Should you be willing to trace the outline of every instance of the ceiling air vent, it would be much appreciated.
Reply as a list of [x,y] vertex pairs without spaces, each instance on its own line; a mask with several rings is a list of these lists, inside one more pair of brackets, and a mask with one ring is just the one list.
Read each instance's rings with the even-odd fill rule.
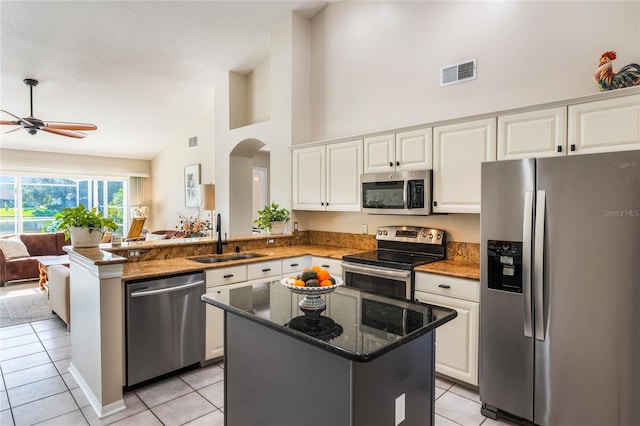
[[194,137],[190,137],[188,141],[189,145],[189,147],[196,147],[198,145],[197,136],[192,136]]
[[476,78],[476,57],[456,64],[454,64],[441,68],[440,77],[440,85],[445,86],[458,83]]

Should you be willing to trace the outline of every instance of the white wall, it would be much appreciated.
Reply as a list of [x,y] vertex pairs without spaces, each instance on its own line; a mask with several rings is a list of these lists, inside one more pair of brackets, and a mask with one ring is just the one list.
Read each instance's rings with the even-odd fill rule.
[[[172,143],[151,161],[152,173],[151,198],[150,213],[145,226],[151,230],[173,230],[179,222],[179,215],[192,216],[198,215],[198,209],[185,207],[184,167],[193,164],[201,164],[201,183],[215,183],[215,149],[214,126],[214,90],[211,89],[210,103],[192,123],[187,123]],[[189,147],[188,141],[191,136],[198,136],[198,147]],[[202,212],[202,218],[208,218],[209,212]]]
[[[230,176],[229,161],[229,155],[236,145],[248,139],[256,139],[269,146],[271,163],[269,180],[270,184],[270,200],[290,209],[291,203],[291,169],[289,148],[292,140],[292,134],[298,126],[293,118],[292,105],[293,94],[292,81],[293,68],[296,60],[292,43],[298,31],[309,31],[308,26],[303,25],[306,19],[294,14],[285,19],[270,32],[269,73],[269,89],[270,119],[265,121],[230,130],[225,123],[229,123],[229,113],[228,105],[230,81],[228,73],[216,77],[216,113],[215,117],[216,151],[216,205],[222,216],[223,233],[229,231],[229,236],[246,235],[244,229],[236,229],[230,225],[230,205],[239,205],[232,197],[246,196],[230,192]],[[252,199],[248,193],[247,200]]]
[[[618,58],[614,63],[614,71],[631,62],[640,62],[640,2],[588,1],[552,2],[543,1],[447,2],[430,1],[426,2],[332,2],[311,21],[311,140],[319,140],[343,137],[582,96],[599,91],[591,78],[601,54],[608,50],[617,50]],[[477,57],[477,79],[443,88],[439,86],[440,67]]]

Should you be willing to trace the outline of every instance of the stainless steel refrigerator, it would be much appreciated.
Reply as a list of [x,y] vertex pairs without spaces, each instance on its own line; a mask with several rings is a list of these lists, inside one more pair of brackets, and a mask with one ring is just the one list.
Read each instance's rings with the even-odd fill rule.
[[610,153],[482,163],[480,345],[480,393],[483,414],[493,417],[498,413],[505,413],[543,426],[640,425],[640,150]]

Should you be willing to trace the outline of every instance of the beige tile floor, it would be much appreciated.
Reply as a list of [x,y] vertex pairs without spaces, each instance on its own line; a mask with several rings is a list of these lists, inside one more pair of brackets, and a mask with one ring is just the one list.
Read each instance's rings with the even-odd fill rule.
[[[172,377],[125,394],[126,410],[100,420],[90,406],[86,398],[71,375],[67,370],[70,358],[70,335],[64,323],[58,319],[54,319],[9,327],[0,328],[0,369],[2,377],[0,384],[0,426],[37,424],[66,426],[85,425],[161,425],[220,426],[224,424],[223,363],[216,363]],[[477,392],[441,378],[436,379],[436,426],[492,426],[509,424],[504,422],[491,420],[481,415],[479,397]]]

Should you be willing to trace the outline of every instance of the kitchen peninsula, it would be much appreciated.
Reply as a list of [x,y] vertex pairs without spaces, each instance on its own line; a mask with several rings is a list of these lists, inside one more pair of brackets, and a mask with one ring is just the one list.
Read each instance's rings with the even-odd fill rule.
[[341,286],[325,297],[327,308],[319,318],[298,308],[298,297],[276,280],[236,288],[213,291],[202,296],[203,301],[224,310],[225,320],[225,425],[271,424],[344,425],[397,424],[403,419],[402,425],[430,425],[434,423],[435,329],[457,317],[454,310],[400,299],[390,298]]

